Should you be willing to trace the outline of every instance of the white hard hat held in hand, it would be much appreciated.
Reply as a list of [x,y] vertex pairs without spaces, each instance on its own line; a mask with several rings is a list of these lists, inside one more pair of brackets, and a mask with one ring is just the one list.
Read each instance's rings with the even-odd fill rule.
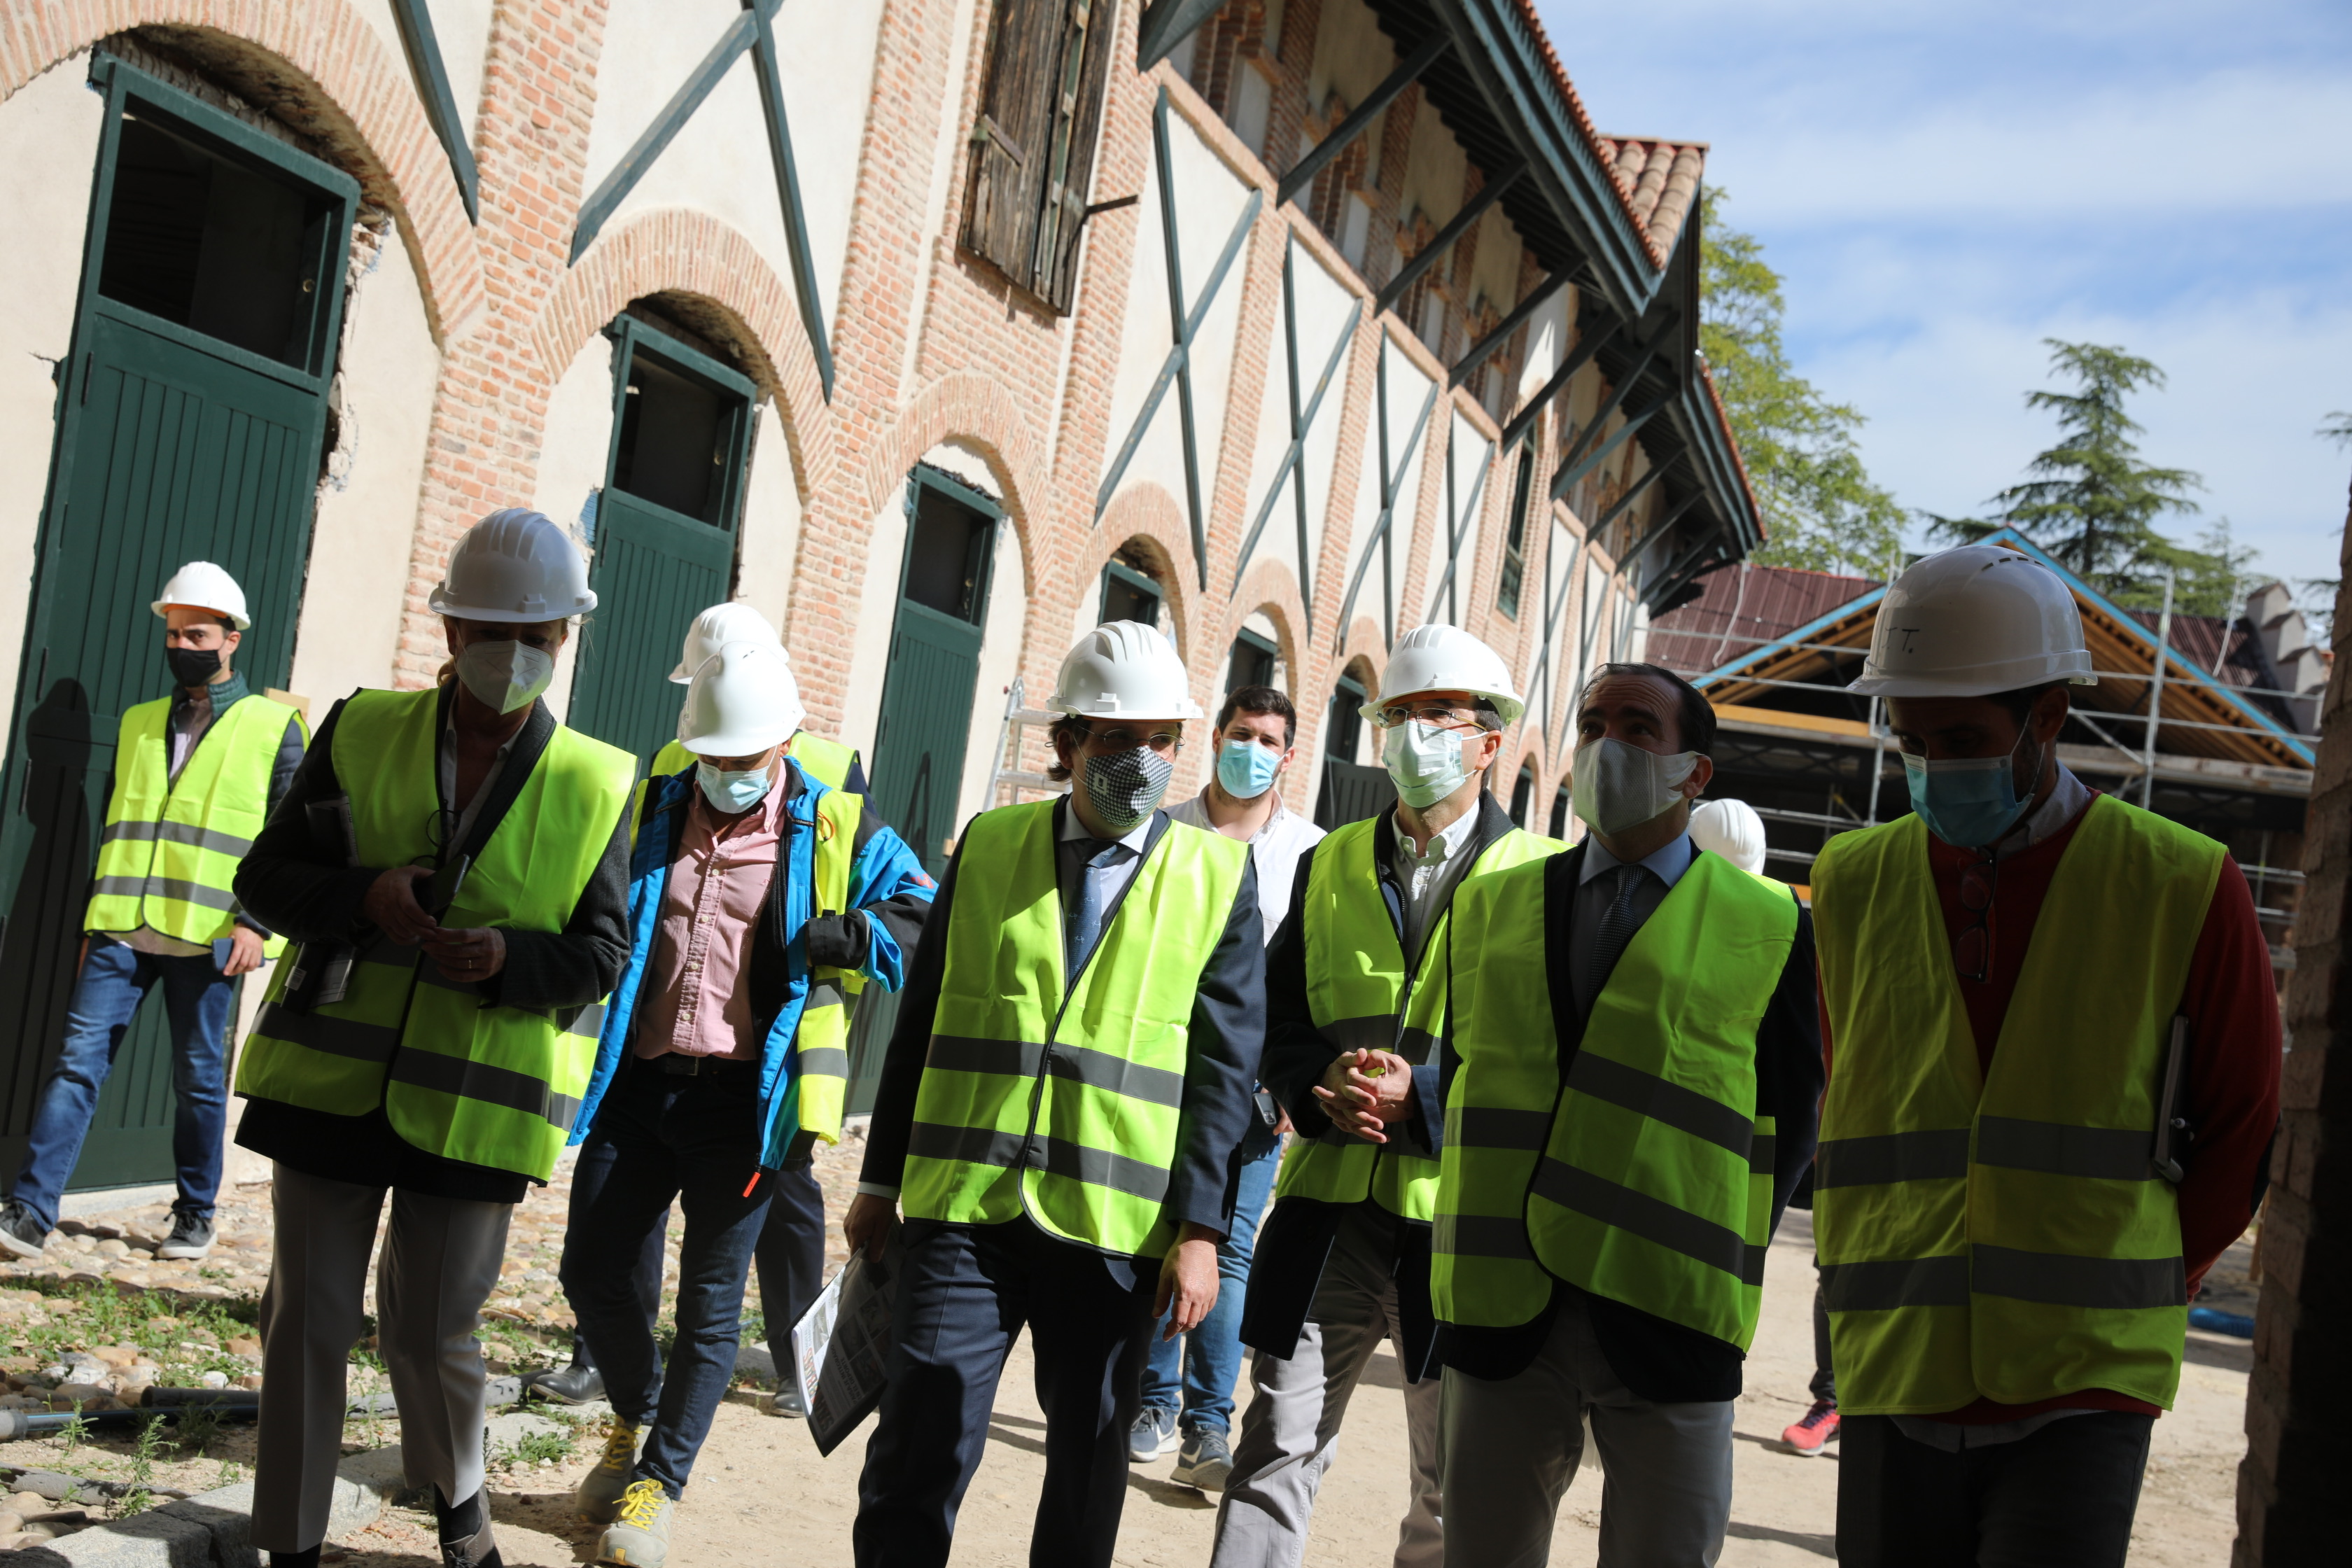
[[706,608],[692,622],[684,639],[680,661],[668,677],[671,683],[690,684],[697,671],[728,644],[735,642],[765,643],[782,648],[780,635],[772,625],[754,607],[744,601],[730,601]]
[[688,751],[705,756],[737,757],[759,753],[789,738],[800,728],[805,713],[794,677],[779,646],[749,640],[729,643],[702,666],[689,683],[676,737]]
[[471,527],[453,549],[443,582],[428,597],[430,610],[444,616],[498,623],[542,623],[592,611],[598,601],[587,584],[587,566],[579,548],[560,526],[540,512],[522,508],[509,508],[489,513]]
[[1448,624],[1432,624],[1414,628],[1399,640],[1381,678],[1379,693],[1360,706],[1362,716],[1377,723],[1379,710],[1401,699],[1423,692],[1464,691],[1489,700],[1507,728],[1525,710],[1503,658],[1480,639]]
[[250,628],[246,598],[240,586],[224,568],[208,562],[196,561],[184,564],[164,584],[160,597],[151,605],[157,617],[165,616],[169,606],[175,605],[211,611],[227,616],[238,631]]
[[1192,700],[1184,666],[1169,640],[1154,627],[1134,621],[1112,621],[1097,626],[1082,637],[1064,659],[1051,706],[1062,713],[1088,718],[1141,718],[1185,720],[1201,717],[1202,710]]
[[1760,875],[1765,866],[1767,843],[1764,825],[1754,808],[1737,799],[1711,799],[1698,802],[1690,812],[1688,833],[1696,848],[1716,854],[1751,873]]
[[1877,613],[1872,644],[1862,675],[1847,689],[1863,696],[1933,698],[1985,696],[2060,680],[2079,685],[2097,684],[2073,593],[2055,572],[2022,552],[1993,545],[1965,545],[1929,555],[1912,565],[1890,585]]

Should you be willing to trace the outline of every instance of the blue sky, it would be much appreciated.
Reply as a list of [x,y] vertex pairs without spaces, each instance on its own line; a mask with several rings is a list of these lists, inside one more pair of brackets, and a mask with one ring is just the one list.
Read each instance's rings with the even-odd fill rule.
[[2201,473],[2205,515],[2165,525],[2186,542],[2221,515],[2263,552],[2258,570],[2285,579],[2336,576],[2352,455],[2313,437],[2326,414],[2352,407],[2352,7],[2338,0],[2137,1],[1646,0],[1639,5],[1537,0],[1557,49],[1602,132],[1709,141],[1706,180],[1728,193],[1727,221],[1758,235],[1788,284],[1788,341],[1800,371],[1870,417],[1861,441],[1873,474],[1906,505],[1947,514],[1976,512],[2046,444],[2053,426],[2021,399],[2046,380],[2046,337],[2119,344],[2160,364],[2170,386],[2137,403],[2146,459]]

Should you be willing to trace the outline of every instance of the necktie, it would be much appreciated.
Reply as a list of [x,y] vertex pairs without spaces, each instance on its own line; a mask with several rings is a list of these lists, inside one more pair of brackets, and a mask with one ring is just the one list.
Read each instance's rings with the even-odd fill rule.
[[1580,1007],[1589,1016],[1592,1004],[1606,983],[1638,926],[1633,899],[1646,870],[1637,864],[1619,867],[1613,896],[1590,946],[1584,982],[1579,988]]
[[1075,904],[1066,927],[1066,984],[1073,982],[1100,933],[1104,912],[1099,881],[1091,872],[1111,863],[1123,846],[1115,841],[1087,838],[1075,841],[1079,863]]

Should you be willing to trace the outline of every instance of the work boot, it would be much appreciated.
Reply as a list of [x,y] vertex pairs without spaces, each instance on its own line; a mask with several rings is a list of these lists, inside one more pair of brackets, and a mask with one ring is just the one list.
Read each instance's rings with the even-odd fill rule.
[[1139,1463],[1152,1461],[1174,1450],[1179,1446],[1178,1419],[1176,1411],[1146,1407],[1139,1415],[1130,1431],[1129,1453],[1131,1461]]
[[1801,1457],[1819,1457],[1828,1441],[1838,1436],[1841,1419],[1834,1399],[1816,1399],[1805,1416],[1784,1430],[1782,1439],[1790,1451]]
[[603,1399],[607,1394],[604,1384],[598,1368],[575,1362],[569,1366],[540,1370],[527,1374],[520,1380],[525,1393],[562,1405],[575,1405]]
[[1202,1426],[1186,1433],[1171,1479],[1176,1485],[1194,1487],[1205,1492],[1222,1492],[1234,1467],[1225,1430]]
[[616,1418],[599,1459],[575,1489],[575,1505],[580,1517],[590,1523],[608,1523],[613,1521],[632,1482],[638,1447],[643,1433],[641,1424]]
[[0,1205],[0,1247],[21,1258],[37,1258],[43,1254],[48,1231],[22,1203],[12,1198]]
[[602,1533],[593,1562],[610,1568],[662,1568],[667,1557],[670,1525],[675,1505],[659,1481],[647,1479],[632,1481],[622,1498],[617,1519]]
[[206,1258],[215,1243],[215,1226],[210,1214],[199,1215],[174,1209],[173,1227],[169,1235],[156,1248],[158,1259],[175,1260],[195,1260]]

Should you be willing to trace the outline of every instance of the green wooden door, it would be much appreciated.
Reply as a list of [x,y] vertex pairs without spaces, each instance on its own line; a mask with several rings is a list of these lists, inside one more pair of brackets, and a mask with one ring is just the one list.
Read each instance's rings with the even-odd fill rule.
[[615,416],[606,484],[595,506],[591,584],[599,604],[584,628],[568,721],[576,728],[635,753],[642,767],[675,736],[681,692],[669,679],[686,628],[701,610],[730,597],[739,514],[748,458],[753,386],[741,374],[629,316],[615,322]]
[[[866,799],[873,810],[897,829],[935,879],[945,872],[950,841],[961,825],[956,820],[971,721],[999,510],[989,499],[929,468],[919,468],[909,480],[908,543]],[[860,997],[852,1028],[850,1110],[870,1110],[882,1059],[898,1015],[898,995],[869,987]]]
[[[110,105],[94,192],[90,249],[71,356],[60,374],[58,431],[26,622],[11,748],[0,797],[0,1004],[19,1023],[14,1049],[0,1055],[0,1157],[13,1169],[62,1033],[121,712],[170,690],[152,601],[166,575],[191,558],[217,562],[245,587],[251,618],[236,659],[254,689],[288,685],[323,437],[325,402],[355,186],[346,177],[103,57],[93,70]],[[79,1189],[166,1180],[173,1174],[170,1050],[161,998],[150,998],[123,1043],[70,1184]]]

